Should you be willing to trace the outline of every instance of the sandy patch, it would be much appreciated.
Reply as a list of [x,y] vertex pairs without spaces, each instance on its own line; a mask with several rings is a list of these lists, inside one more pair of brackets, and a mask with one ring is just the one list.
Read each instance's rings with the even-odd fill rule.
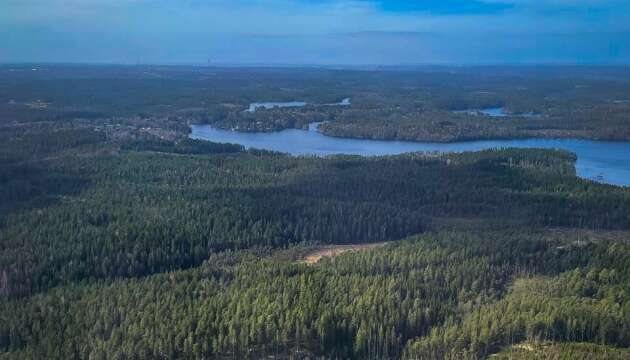
[[379,243],[360,244],[340,245],[328,245],[316,248],[310,253],[305,256],[300,262],[309,265],[313,265],[317,263],[321,259],[324,257],[332,257],[340,255],[347,252],[365,251],[377,248],[382,247],[390,243],[391,242],[381,242]]

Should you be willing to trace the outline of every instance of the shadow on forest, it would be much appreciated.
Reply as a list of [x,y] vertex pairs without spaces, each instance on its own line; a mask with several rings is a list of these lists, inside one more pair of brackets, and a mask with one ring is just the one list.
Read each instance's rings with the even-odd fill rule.
[[[21,210],[43,207],[60,200],[62,196],[77,194],[89,185],[89,181],[86,179],[61,173],[53,170],[38,166],[19,164],[4,164],[0,166],[0,220],[10,213]],[[0,221],[1,227],[4,221]]]

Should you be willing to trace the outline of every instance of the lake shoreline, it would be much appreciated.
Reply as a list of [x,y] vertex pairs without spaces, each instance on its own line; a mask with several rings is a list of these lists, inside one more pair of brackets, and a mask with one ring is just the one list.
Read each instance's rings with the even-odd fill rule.
[[[262,130],[246,128],[233,128],[207,123],[196,123],[190,124],[189,129],[193,126],[208,126],[220,130],[246,134],[264,134],[277,133],[288,130],[314,131],[325,136],[333,138],[359,140],[388,141],[419,143],[449,144],[484,141],[501,141],[524,140],[578,140],[600,142],[623,143],[630,143],[630,139],[623,139],[603,137],[591,137],[585,134],[579,135],[577,130],[549,131],[546,133],[534,135],[526,133],[521,136],[509,136],[467,137],[465,136],[448,139],[443,139],[431,137],[421,138],[393,137],[373,137],[349,134],[339,135],[324,131],[310,129],[310,126],[316,123],[312,122],[306,127],[290,127],[278,129],[271,128]],[[191,135],[191,129],[187,135]]]
[[414,139],[402,137],[396,137],[392,138],[388,137],[372,137],[348,134],[338,135],[323,131],[317,131],[325,136],[344,139],[372,140],[385,141],[427,142],[443,144],[448,144],[464,142],[489,141],[529,140],[537,139],[560,140],[579,140],[605,142],[609,142],[630,143],[630,139],[625,140],[621,140],[613,138],[604,138],[584,136],[577,136],[572,133],[568,133],[564,136],[556,133],[550,134],[534,135],[524,134],[521,136],[507,136],[503,137],[499,136],[479,137],[458,137],[451,139],[447,139],[443,140],[438,138],[418,138]]
[[404,153],[423,152],[452,153],[471,152],[502,148],[535,148],[564,150],[576,154],[576,174],[582,178],[618,186],[630,186],[630,142],[601,141],[580,139],[547,139],[535,138],[492,140],[477,140],[453,142],[448,143],[388,140],[356,139],[329,136],[316,129],[312,122],[309,130],[295,129],[288,129],[272,132],[240,132],[215,128],[210,125],[192,125],[189,137],[193,139],[206,140],[214,142],[239,144],[249,149],[262,149],[300,156],[324,156],[341,154],[367,156],[399,155]]

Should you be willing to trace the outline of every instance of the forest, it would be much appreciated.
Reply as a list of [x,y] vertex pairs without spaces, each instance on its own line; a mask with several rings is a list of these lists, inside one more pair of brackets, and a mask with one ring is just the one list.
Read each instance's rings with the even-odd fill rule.
[[[413,153],[383,157],[335,156],[296,156],[186,138],[188,125],[203,120],[232,127],[234,119],[268,117],[274,125],[257,131],[303,126],[314,119],[333,119],[324,126],[343,123],[371,99],[395,106],[408,90],[392,88],[406,82],[456,89],[459,82],[440,83],[451,75],[471,85],[482,75],[464,68],[454,75],[430,71],[408,74],[400,71],[344,72],[322,69],[237,69],[57,65],[50,72],[4,71],[0,77],[0,154],[0,359],[400,359],[627,359],[630,355],[630,189],[576,177],[574,154],[558,150],[500,149],[461,153]],[[566,79],[555,72],[532,74],[569,83],[578,76],[600,86],[610,85],[622,69],[568,69]],[[242,113],[248,102],[271,100],[304,100],[312,104],[331,104],[351,96],[351,107],[325,105]],[[382,243],[386,245],[303,263],[303,258],[325,245]],[[626,86],[621,82],[605,91],[555,93],[558,101],[574,103],[577,96],[591,107]],[[542,83],[525,69],[482,69],[488,86],[521,76],[530,85]],[[459,99],[428,87],[425,96],[446,109],[500,104],[462,105]],[[507,108],[516,113],[548,111],[517,102]],[[272,120],[284,114],[296,115],[285,123]],[[483,116],[457,113],[462,119]],[[384,110],[374,107],[375,120]]]
[[[326,83],[315,85],[316,81],[309,82],[309,92],[303,93],[284,90],[272,96],[258,96],[256,101],[280,101],[307,100],[307,106],[300,108],[284,108],[260,109],[254,112],[243,112],[243,105],[221,104],[199,114],[198,122],[207,123],[219,128],[250,132],[275,131],[287,128],[305,128],[308,122],[323,122],[319,130],[328,136],[375,139],[444,142],[497,139],[533,138],[575,138],[624,141],[630,139],[628,115],[630,111],[630,100],[627,95],[630,88],[626,68],[563,68],[481,67],[477,68],[446,68],[441,71],[389,71],[325,73]],[[502,108],[506,116],[492,117],[478,111],[489,108]],[[344,98],[351,99],[352,107],[327,106]],[[326,97],[318,93],[322,85],[332,94]]]
[[[289,128],[304,129],[309,122],[326,122],[319,129],[328,136],[446,142],[484,139],[535,138],[576,138],[625,141],[630,139],[630,96],[630,70],[623,66],[529,66],[425,67],[357,69],[311,68],[230,68],[194,66],[46,65],[34,71],[27,65],[0,65],[0,113],[4,120],[18,123],[47,121],[88,123],[124,135],[136,127],[149,131],[160,130],[159,136],[171,139],[186,133],[190,123],[206,123],[219,128],[250,132],[273,131]],[[304,101],[307,105],[302,107],[262,109],[252,112],[246,111],[253,102]],[[502,107],[508,116],[494,117],[484,115],[477,110]],[[350,99],[351,106],[332,106],[344,99]]]

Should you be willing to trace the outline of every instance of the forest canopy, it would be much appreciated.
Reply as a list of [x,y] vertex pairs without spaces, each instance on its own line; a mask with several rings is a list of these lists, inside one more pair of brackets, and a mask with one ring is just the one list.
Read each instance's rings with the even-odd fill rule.
[[[438,72],[336,71],[328,69],[235,69],[66,66],[37,74],[0,72],[0,359],[207,359],[214,358],[449,359],[628,358],[630,349],[630,189],[577,178],[574,154],[560,150],[500,149],[455,154],[411,153],[394,156],[299,156],[189,139],[189,125],[197,121],[251,132],[303,127],[313,119],[328,121],[321,130],[332,135],[448,141],[464,138],[519,136],[531,131],[550,137],[551,130],[591,138],[627,137],[625,104],[606,102],[626,92],[626,82],[612,80],[625,70],[569,69],[567,73],[548,70],[523,78],[523,70],[485,69]],[[303,100],[310,104],[302,108],[244,112],[252,101]],[[452,111],[502,105],[515,116],[501,120]],[[357,249],[309,263],[303,260],[317,251],[353,247]],[[481,73],[494,94],[478,93]],[[352,106],[330,106],[351,96]],[[524,116],[529,111],[545,115],[539,119]],[[591,87],[575,87],[577,80]],[[592,117],[602,122],[590,127]]]

